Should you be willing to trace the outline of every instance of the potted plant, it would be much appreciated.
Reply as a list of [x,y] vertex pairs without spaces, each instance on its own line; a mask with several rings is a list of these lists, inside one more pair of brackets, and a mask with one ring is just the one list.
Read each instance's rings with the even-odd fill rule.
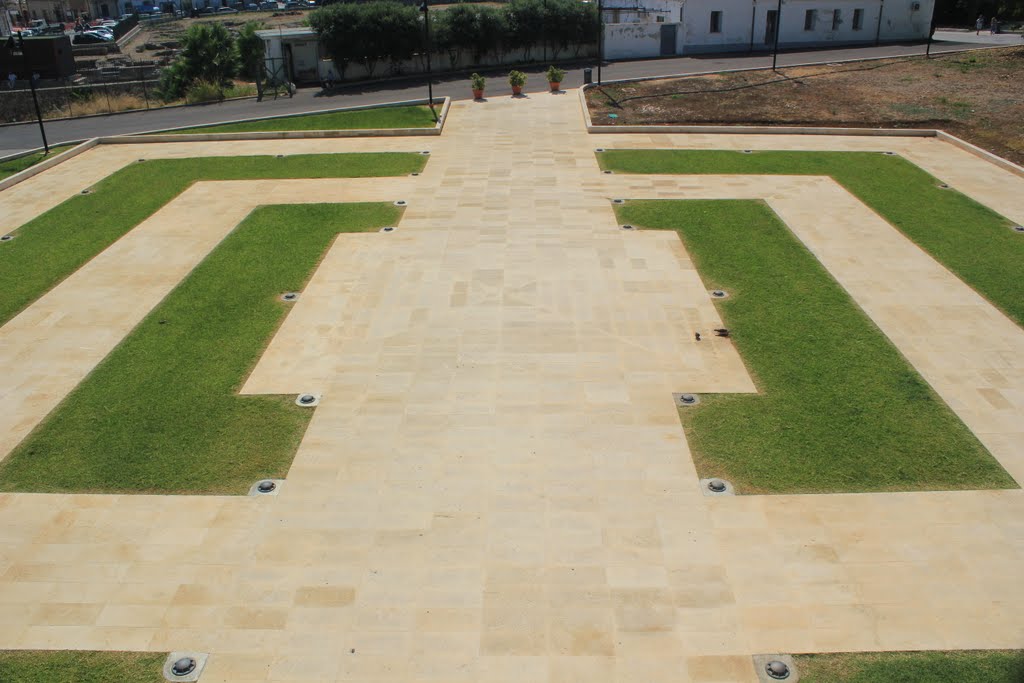
[[559,91],[561,83],[564,77],[566,72],[552,65],[548,69],[546,73],[549,84],[552,92],[556,92]]
[[514,96],[520,95],[523,87],[527,81],[527,77],[525,73],[513,69],[509,74],[508,81],[512,89]]
[[479,74],[474,72],[471,76],[471,83],[474,99],[478,100],[483,98],[486,81],[486,78]]

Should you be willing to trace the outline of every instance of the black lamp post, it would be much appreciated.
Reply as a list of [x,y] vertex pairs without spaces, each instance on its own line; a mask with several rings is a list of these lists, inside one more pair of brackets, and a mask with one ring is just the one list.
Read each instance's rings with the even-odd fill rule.
[[602,82],[602,77],[603,45],[603,11],[602,0],[598,0],[597,8],[598,14],[598,54],[597,77],[597,82],[600,86]]
[[23,68],[28,76],[36,115],[41,134],[44,147],[44,154],[49,154],[49,149],[37,96],[36,86],[37,74],[30,69],[28,64],[24,46],[24,38],[23,34],[20,30],[18,33],[18,43],[22,53],[22,60]]
[[432,89],[431,54],[431,48],[429,22],[429,7],[428,0],[422,0],[419,10],[423,13],[424,21],[425,43],[427,73],[428,87],[428,96],[429,106],[433,114],[436,122],[437,116],[434,107]]
[[778,0],[777,8],[776,21],[774,33],[773,60],[772,67],[773,73],[776,69],[779,41],[779,37],[781,30],[781,12],[782,0]]

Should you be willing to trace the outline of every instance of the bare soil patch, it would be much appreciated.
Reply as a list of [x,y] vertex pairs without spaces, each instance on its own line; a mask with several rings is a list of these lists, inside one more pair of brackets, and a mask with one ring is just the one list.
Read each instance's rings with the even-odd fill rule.
[[602,86],[588,91],[587,98],[595,125],[679,124],[715,124],[800,125],[943,129],[1018,164],[1024,161],[1024,47],[1003,48],[926,58],[918,57],[784,69],[777,72],[763,70]]

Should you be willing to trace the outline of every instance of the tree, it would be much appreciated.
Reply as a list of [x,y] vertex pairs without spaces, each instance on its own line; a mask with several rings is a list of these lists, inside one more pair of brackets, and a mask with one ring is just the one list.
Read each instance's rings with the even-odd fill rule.
[[178,59],[171,66],[164,70],[161,81],[161,91],[164,99],[173,99],[181,97],[192,84],[201,81],[208,83],[222,91],[231,81],[237,70],[237,61],[233,37],[221,23],[211,22],[194,25],[186,32],[181,41],[182,49]]
[[364,53],[362,28],[360,24],[362,9],[361,5],[345,3],[337,3],[314,11],[309,17],[310,25],[318,34],[321,43],[332,60],[339,75],[342,80],[351,61],[359,61]]
[[508,19],[508,34],[511,47],[524,50],[524,59],[530,59],[530,53],[538,38],[544,34],[544,9],[540,0],[511,0],[506,7],[506,15]]
[[264,50],[264,42],[256,33],[263,25],[259,22],[252,21],[245,24],[241,30],[236,42],[240,73],[254,79],[257,89],[257,101],[261,101],[263,96]]

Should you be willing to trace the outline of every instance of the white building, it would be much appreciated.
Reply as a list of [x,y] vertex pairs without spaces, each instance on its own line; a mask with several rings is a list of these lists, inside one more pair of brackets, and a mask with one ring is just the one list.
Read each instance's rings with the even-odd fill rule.
[[[777,0],[604,0],[605,43],[604,52],[605,59],[625,59],[714,52],[763,51],[773,47],[780,6]],[[928,39],[935,0],[782,0],[779,48],[837,46]]]

